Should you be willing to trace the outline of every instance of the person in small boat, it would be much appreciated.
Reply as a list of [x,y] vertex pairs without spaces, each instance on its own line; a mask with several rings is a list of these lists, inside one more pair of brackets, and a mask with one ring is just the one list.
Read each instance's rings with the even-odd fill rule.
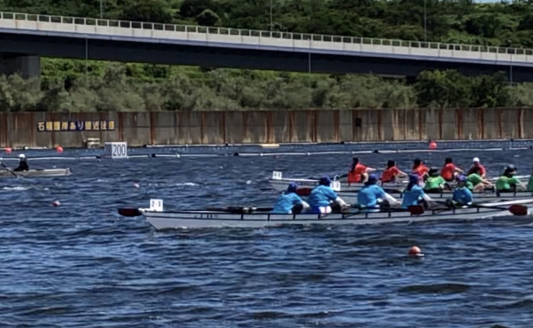
[[384,191],[381,187],[377,185],[378,178],[375,174],[371,174],[368,178],[364,185],[357,194],[357,199],[358,205],[364,208],[377,208],[381,205],[386,205],[385,202],[387,202],[389,206],[398,206],[400,203],[393,197]]
[[445,181],[449,182],[453,182],[459,173],[464,174],[464,171],[454,165],[452,158],[445,158],[445,163],[441,171],[441,175]]
[[510,163],[505,169],[503,173],[496,182],[496,187],[497,191],[504,192],[513,192],[519,189],[525,189],[525,185],[515,176],[517,172],[516,167]]
[[293,182],[289,184],[289,185],[286,191],[282,192],[282,193],[278,198],[274,207],[271,213],[276,214],[296,214],[306,210],[311,206],[304,201],[296,194],[297,188],[297,184]]
[[429,169],[422,161],[422,160],[418,158],[414,160],[412,170],[411,174],[412,173],[417,174],[419,177],[421,181],[425,181],[428,175]]
[[317,214],[323,214],[332,212],[332,204],[344,208],[349,207],[336,193],[330,186],[331,185],[331,181],[329,177],[324,177],[319,180],[319,185],[312,190],[310,195],[308,199],[310,207],[311,212]]
[[364,182],[367,180],[369,172],[370,173],[376,171],[376,170],[377,169],[368,167],[360,163],[359,159],[355,157],[354,156],[351,168],[348,174],[347,181],[349,184],[353,183],[357,183]]
[[454,189],[452,199],[453,205],[466,206],[471,205],[473,201],[473,197],[472,192],[468,189],[467,184],[467,179],[465,175],[460,175],[456,178],[457,182],[457,187]]
[[446,181],[440,176],[438,168],[431,168],[428,173],[429,176],[426,180],[424,187],[424,191],[428,193],[442,193],[444,190],[446,183]]
[[[419,176],[416,174],[409,174],[409,183],[403,193],[403,200],[401,206],[402,209],[407,209],[411,206],[415,206],[421,204],[419,203],[424,201],[428,204],[433,203],[433,200],[426,194],[421,186],[419,186]],[[431,177],[427,179],[429,180]]]
[[383,183],[387,183],[396,182],[397,178],[407,177],[406,173],[397,168],[395,161],[391,160],[387,161],[387,166],[385,170],[382,174],[381,181]]
[[481,168],[477,167],[473,168],[468,171],[471,172],[467,177],[467,186],[471,191],[476,192],[481,192],[487,188],[491,188],[494,186],[490,182],[481,176]]
[[469,176],[477,170],[479,169],[479,173],[476,173],[482,177],[480,178],[485,178],[486,176],[486,169],[482,164],[481,166],[480,161],[478,157],[474,157],[476,158],[473,158],[473,163],[467,173],[467,176]]
[[24,154],[20,154],[19,157],[19,163],[18,167],[13,170],[14,171],[29,171],[29,166],[27,162],[27,160]]

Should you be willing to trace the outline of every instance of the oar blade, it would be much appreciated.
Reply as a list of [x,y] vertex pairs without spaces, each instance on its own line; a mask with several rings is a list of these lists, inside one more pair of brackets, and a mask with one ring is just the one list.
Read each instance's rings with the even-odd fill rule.
[[409,211],[411,215],[420,215],[424,213],[424,207],[420,205],[413,205],[408,207],[408,211]]
[[142,214],[138,208],[118,208],[118,213],[123,216],[128,217],[134,217],[141,216]]
[[523,216],[528,215],[528,207],[524,205],[518,204],[513,204],[515,205],[511,205],[508,209],[513,215],[519,216]]

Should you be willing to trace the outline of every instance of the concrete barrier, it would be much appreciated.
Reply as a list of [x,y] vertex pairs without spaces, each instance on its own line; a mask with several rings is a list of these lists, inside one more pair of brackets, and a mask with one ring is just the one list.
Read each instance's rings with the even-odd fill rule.
[[528,128],[533,119],[533,108],[472,108],[468,109],[404,109],[376,110],[372,109],[352,110],[253,111],[141,112],[99,113],[48,113],[36,112],[0,113],[0,147],[53,147],[59,145],[66,147],[82,147],[87,138],[99,138],[101,143],[126,141],[130,147],[149,145],[252,143],[259,144],[357,141],[361,142],[384,141],[450,140],[515,139],[533,139],[533,130]]

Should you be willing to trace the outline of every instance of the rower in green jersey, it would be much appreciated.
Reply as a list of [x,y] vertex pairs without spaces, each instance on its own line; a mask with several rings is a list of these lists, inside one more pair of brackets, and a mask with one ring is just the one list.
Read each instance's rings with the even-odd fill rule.
[[525,186],[516,176],[516,167],[512,164],[507,166],[503,173],[501,177],[497,179],[496,186],[497,190],[501,192],[514,192],[520,188],[525,190]]
[[474,167],[469,171],[472,172],[468,175],[466,183],[467,187],[467,188],[474,192],[481,192],[487,188],[492,188],[493,186],[489,181],[483,178],[482,179],[481,173],[482,173],[480,168],[478,167]]
[[428,177],[425,183],[424,187],[424,191],[428,193],[439,193],[443,192],[446,181],[440,176],[439,169],[437,168],[431,168],[428,173]]

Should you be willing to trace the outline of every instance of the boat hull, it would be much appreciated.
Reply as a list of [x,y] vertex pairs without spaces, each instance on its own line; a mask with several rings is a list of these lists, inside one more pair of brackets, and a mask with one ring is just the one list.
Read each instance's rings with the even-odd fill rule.
[[28,177],[55,177],[68,176],[72,174],[69,168],[63,168],[59,169],[41,169],[25,171],[0,171],[0,178],[15,178],[15,176]]
[[[398,212],[350,213],[346,214],[334,213],[325,215],[311,214],[303,214],[289,215],[264,213],[234,214],[222,212],[203,211],[162,212],[140,209],[140,210],[150,224],[157,230],[173,229],[220,228],[228,227],[237,228],[258,228],[291,225],[369,225],[382,224],[405,223],[457,222],[483,220],[498,218],[518,218],[525,220],[533,221],[533,216],[514,217],[508,210],[503,210],[499,208],[469,208],[428,211],[421,215],[415,216],[406,211]],[[492,203],[491,206],[509,206],[515,204],[522,204],[533,207],[533,200],[525,201],[517,200],[515,201]]]

